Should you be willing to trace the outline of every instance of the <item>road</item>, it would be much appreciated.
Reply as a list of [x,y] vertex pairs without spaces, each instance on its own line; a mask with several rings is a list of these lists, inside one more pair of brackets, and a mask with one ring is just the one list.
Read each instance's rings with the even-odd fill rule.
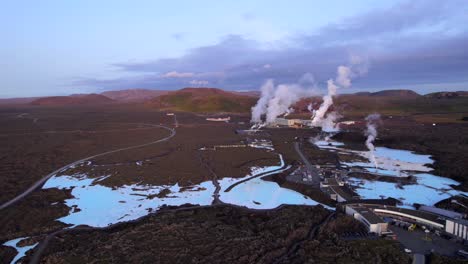
[[25,191],[9,201],[4,203],[5,204],[0,205],[0,211],[8,207],[21,200],[29,194],[44,184],[48,179],[62,171],[63,171],[71,167],[86,161],[102,156],[122,151],[139,148],[155,144],[166,141],[175,136],[176,132],[175,129],[160,125],[142,123],[138,123],[138,125],[143,125],[155,127],[159,127],[170,131],[170,135],[162,139],[138,145],[117,149],[94,155],[75,161],[60,168],[50,173],[37,181]]
[[302,160],[307,169],[309,173],[312,177],[312,181],[314,185],[319,185],[320,183],[320,177],[319,172],[309,161],[305,156],[301,150],[300,147],[300,142],[296,142],[298,141],[294,142],[294,146],[296,151]]
[[219,192],[221,189],[221,187],[218,181],[218,177],[211,167],[203,158],[200,152],[200,150],[198,150],[197,155],[200,162],[212,175],[212,182],[215,187],[215,190],[213,196],[214,200],[213,201],[213,205],[220,204],[222,203],[219,198]]
[[224,192],[228,192],[232,190],[235,187],[243,183],[251,180],[255,178],[262,177],[268,175],[275,174],[284,171],[289,166],[285,165],[280,168],[272,171],[270,171],[264,172],[257,175],[252,176],[248,178],[237,182],[229,186]]

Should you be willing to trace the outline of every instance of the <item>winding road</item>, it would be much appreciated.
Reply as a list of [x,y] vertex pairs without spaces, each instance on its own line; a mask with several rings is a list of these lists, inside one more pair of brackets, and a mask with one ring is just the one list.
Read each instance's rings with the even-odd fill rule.
[[50,173],[39,180],[35,182],[35,183],[22,193],[10,200],[0,205],[0,211],[10,206],[26,197],[29,194],[44,184],[48,179],[61,172],[71,167],[86,161],[102,156],[122,151],[139,148],[155,144],[166,141],[170,139],[176,135],[176,131],[175,128],[171,128],[163,125],[150,124],[144,123],[134,123],[140,125],[144,125],[154,127],[159,127],[170,131],[170,135],[164,138],[151,142],[133,146],[121,148],[101,153],[94,155],[75,161],[60,168]]

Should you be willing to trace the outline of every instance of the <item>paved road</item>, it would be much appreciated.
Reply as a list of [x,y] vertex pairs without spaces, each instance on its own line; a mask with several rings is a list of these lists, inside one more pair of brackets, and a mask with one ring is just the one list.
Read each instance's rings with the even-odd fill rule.
[[255,178],[262,177],[267,175],[276,174],[283,171],[289,167],[286,165],[285,165],[280,168],[272,171],[270,171],[264,172],[257,175],[252,176],[248,178],[237,182],[229,186],[224,192],[228,192],[232,190],[235,187],[243,183],[251,180]]
[[301,150],[300,147],[300,143],[296,141],[295,143],[294,141],[294,146],[296,151],[301,158],[308,171],[312,177],[312,181],[315,185],[319,185],[320,183],[320,177],[319,172],[309,161],[305,156]]
[[447,239],[438,236],[432,233],[427,234],[427,238],[430,240],[426,240],[426,235],[422,230],[409,231],[405,229],[395,226],[389,226],[389,229],[397,235],[398,241],[402,243],[406,248],[410,249],[413,253],[418,254],[429,254],[433,251],[438,254],[443,255],[452,256],[456,254],[459,249],[463,249],[463,245]]
[[4,203],[5,204],[0,205],[0,210],[4,209],[19,201],[38,188],[44,184],[48,179],[62,171],[63,171],[71,167],[91,159],[109,154],[127,150],[143,147],[162,142],[166,141],[175,136],[176,132],[175,129],[170,128],[162,125],[149,124],[143,123],[138,123],[139,125],[143,125],[155,127],[159,127],[170,131],[170,135],[162,139],[143,144],[118,149],[109,151],[91,156],[75,161],[60,168],[50,173],[37,181],[25,191],[9,201]]

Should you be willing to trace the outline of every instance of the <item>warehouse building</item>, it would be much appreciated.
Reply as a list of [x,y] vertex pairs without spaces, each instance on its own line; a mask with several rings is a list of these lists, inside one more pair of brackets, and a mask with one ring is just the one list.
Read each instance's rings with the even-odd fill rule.
[[388,224],[379,216],[372,211],[372,210],[365,206],[358,204],[350,204],[345,206],[345,210],[346,214],[351,216],[365,225],[370,233],[374,233],[380,235],[389,233],[388,228]]
[[464,219],[447,219],[446,221],[445,228],[445,232],[446,232],[456,237],[460,238],[464,240],[468,240],[468,221]]

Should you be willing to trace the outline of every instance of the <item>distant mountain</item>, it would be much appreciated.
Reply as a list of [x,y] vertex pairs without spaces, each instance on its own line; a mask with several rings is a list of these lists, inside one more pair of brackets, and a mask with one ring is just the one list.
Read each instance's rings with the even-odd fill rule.
[[169,92],[168,94],[159,96],[147,102],[146,105],[153,108],[193,112],[248,112],[253,105],[255,104],[257,99],[251,96],[241,95],[215,88],[185,88],[180,90]]
[[381,91],[375,92],[370,94],[370,96],[374,96],[393,97],[397,97],[414,98],[421,97],[421,95],[411,90],[383,90]]
[[458,91],[454,92],[438,92],[427,94],[426,93],[425,97],[429,98],[446,99],[464,97],[468,97],[468,91]]
[[253,97],[258,97],[256,98],[260,97],[261,93],[260,91],[228,91],[230,92],[237,95],[241,95]]
[[12,98],[0,99],[0,105],[13,105],[24,104],[28,104],[35,100],[36,100],[42,97],[26,97],[22,98]]
[[43,97],[30,102],[31,105],[52,106],[58,106],[79,105],[90,105],[107,104],[115,101],[103,95],[97,94],[79,94],[81,95],[61,96]]
[[123,102],[141,102],[149,100],[158,96],[164,95],[169,93],[169,91],[163,90],[136,89],[126,89],[128,90],[107,91],[100,94],[103,95],[116,101]]
[[354,95],[361,96],[370,96],[373,94],[370,92],[356,92],[358,93],[354,93]]

